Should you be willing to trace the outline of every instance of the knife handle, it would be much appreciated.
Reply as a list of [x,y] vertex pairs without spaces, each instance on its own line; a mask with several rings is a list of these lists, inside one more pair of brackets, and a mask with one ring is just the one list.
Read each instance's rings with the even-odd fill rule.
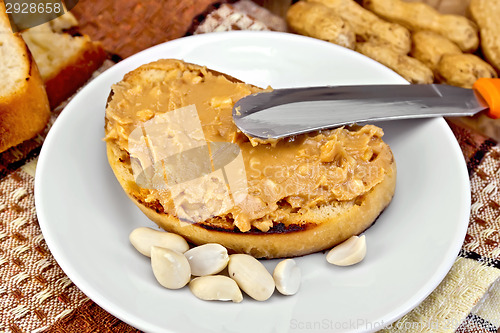
[[473,87],[474,91],[480,94],[487,104],[488,104],[489,110],[487,114],[490,118],[496,119],[500,118],[500,79],[496,78],[480,78],[474,83]]

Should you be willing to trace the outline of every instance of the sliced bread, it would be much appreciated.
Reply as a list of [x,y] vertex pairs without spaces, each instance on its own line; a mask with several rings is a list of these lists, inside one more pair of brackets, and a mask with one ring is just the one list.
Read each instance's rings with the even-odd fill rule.
[[0,0],[0,70],[2,74],[0,82],[0,153],[33,137],[44,129],[50,117],[50,108],[43,82],[35,62],[22,37],[17,33],[13,33],[6,11],[4,2]]

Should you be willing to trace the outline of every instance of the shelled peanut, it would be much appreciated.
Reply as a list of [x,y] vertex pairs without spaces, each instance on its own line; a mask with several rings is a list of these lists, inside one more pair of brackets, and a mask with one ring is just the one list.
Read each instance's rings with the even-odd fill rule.
[[357,42],[368,42],[380,44],[390,44],[393,49],[402,54],[407,54],[410,49],[411,43],[409,31],[401,25],[388,22],[380,18],[376,15],[363,7],[353,0],[309,0],[310,2],[321,3],[334,11],[339,16],[351,26],[356,36]]

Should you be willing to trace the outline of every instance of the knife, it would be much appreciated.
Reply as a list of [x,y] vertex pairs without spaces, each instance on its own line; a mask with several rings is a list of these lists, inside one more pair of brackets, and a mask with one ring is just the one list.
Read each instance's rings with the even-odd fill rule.
[[360,124],[384,120],[393,120],[447,116],[470,116],[484,110],[489,110],[487,115],[493,118],[500,118],[500,79],[481,78],[474,83],[473,90],[441,84],[333,86],[281,89],[249,95],[236,102],[233,108],[233,119],[238,128],[244,133],[252,137],[264,139],[276,139],[323,129],[356,123]]

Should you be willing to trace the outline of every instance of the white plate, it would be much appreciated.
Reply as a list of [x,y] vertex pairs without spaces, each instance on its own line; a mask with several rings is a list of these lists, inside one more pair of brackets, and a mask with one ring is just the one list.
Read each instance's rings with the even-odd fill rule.
[[[124,194],[107,163],[103,138],[105,103],[112,84],[122,79],[123,75],[142,64],[161,58],[178,58],[224,72],[250,83],[262,86],[285,87],[336,84],[372,84],[407,83],[403,79],[387,68],[359,54],[332,44],[296,35],[267,32],[231,32],[201,35],[180,39],[151,48],[123,61],[101,75],[79,93],[65,109],[50,132],[41,151],[35,182],[36,207],[40,224],[47,243],[55,258],[67,275],[85,294],[110,313],[142,330],[158,332],[218,332],[374,331],[394,321],[419,304],[442,280],[455,260],[464,238],[469,217],[470,195],[468,176],[463,157],[455,138],[443,118],[380,123],[386,133],[385,139],[393,149],[398,168],[397,190],[392,203],[366,233],[369,254],[361,264],[345,268],[328,265],[322,253],[297,258],[303,273],[302,287],[297,295],[290,297],[275,295],[264,303],[245,298],[241,304],[201,301],[194,297],[187,288],[173,291],[162,288],[154,279],[148,259],[135,251],[128,241],[128,234],[138,226],[154,226]],[[272,270],[277,261],[265,261],[266,266]]]

